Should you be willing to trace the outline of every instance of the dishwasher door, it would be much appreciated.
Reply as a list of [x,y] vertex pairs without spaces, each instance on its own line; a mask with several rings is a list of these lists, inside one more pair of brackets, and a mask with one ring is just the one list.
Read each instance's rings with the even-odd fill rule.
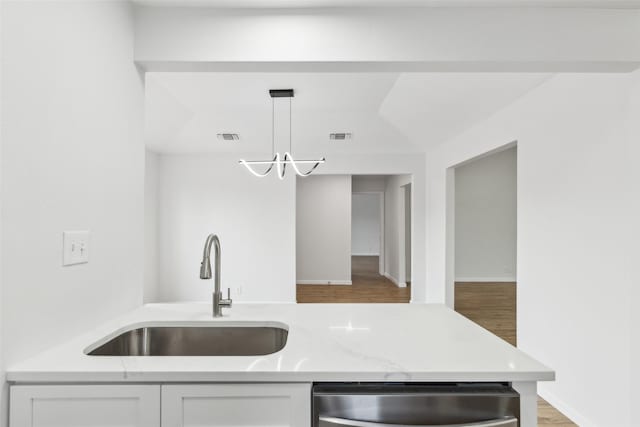
[[327,383],[313,385],[313,427],[496,427],[519,427],[519,394],[506,384],[498,383],[466,384],[428,384]]

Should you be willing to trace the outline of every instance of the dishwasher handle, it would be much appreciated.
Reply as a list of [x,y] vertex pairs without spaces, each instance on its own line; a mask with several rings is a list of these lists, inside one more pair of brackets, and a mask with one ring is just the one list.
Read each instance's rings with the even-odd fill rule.
[[320,416],[319,420],[322,424],[319,426],[324,427],[406,427],[518,427],[518,420],[514,417],[510,417],[500,418],[492,420],[461,424],[435,425],[428,425],[430,424],[420,425],[392,424],[352,420],[342,418],[330,417],[326,417]]

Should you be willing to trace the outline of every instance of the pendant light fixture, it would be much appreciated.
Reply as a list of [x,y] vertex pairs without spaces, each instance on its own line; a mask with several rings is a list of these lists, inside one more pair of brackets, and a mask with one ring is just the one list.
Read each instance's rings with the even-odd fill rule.
[[[292,168],[298,176],[304,177],[308,176],[315,171],[318,166],[326,161],[324,157],[318,160],[295,160],[291,153],[292,149],[291,124],[291,101],[294,95],[293,89],[273,89],[269,91],[272,101],[272,158],[265,160],[248,160],[240,159],[238,163],[245,166],[247,170],[257,177],[266,177],[271,171],[275,169],[280,180],[284,180],[287,165],[291,165]],[[285,151],[283,155],[275,151],[275,98],[289,98],[289,151]],[[260,172],[256,167],[263,169]],[[302,170],[307,167],[308,169]]]

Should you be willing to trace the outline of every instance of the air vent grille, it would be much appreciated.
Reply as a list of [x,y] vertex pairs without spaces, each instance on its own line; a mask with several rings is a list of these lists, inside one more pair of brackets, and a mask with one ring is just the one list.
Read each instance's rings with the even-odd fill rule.
[[239,135],[234,133],[221,133],[216,135],[219,140],[230,141],[235,141],[239,140]]
[[330,140],[348,140],[352,138],[352,134],[350,133],[331,133],[330,136]]

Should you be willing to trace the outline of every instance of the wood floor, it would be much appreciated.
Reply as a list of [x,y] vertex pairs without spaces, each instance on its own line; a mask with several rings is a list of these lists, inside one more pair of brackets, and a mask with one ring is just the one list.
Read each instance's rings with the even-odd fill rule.
[[455,292],[455,310],[466,317],[513,345],[517,346],[516,323],[516,283],[512,282],[486,283],[457,282]]
[[408,303],[411,295],[410,286],[401,289],[388,279],[378,274],[378,256],[354,256],[352,260],[352,285],[348,286],[338,285],[297,285],[297,303]]
[[577,427],[577,424],[574,423],[543,399],[539,397],[538,400],[538,427]]

